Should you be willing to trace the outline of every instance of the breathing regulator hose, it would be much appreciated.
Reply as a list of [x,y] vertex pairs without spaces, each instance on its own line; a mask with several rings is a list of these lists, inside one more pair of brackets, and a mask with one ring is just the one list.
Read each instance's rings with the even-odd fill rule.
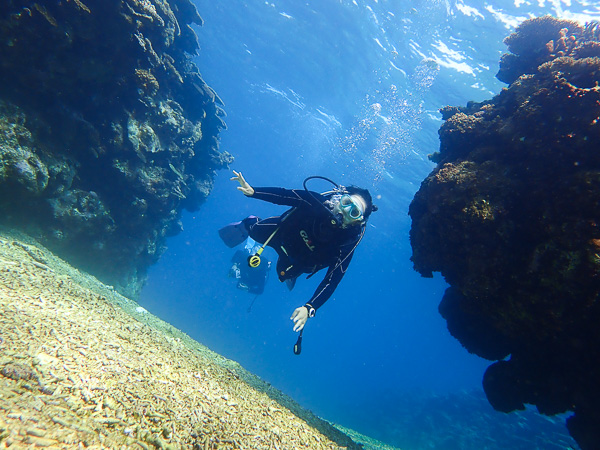
[[[255,254],[248,257],[248,265],[253,268],[257,268],[261,262],[261,255],[265,248],[278,231],[279,226],[268,238],[256,252]],[[308,189],[306,184],[309,180],[314,179],[321,179],[326,181],[330,183],[334,186],[336,190],[342,189],[339,185],[330,179],[322,176],[310,176],[305,179],[303,184],[304,189],[314,198],[314,196]],[[329,214],[332,214],[328,208],[315,198],[316,202],[322,205]]]
[[265,248],[274,236],[279,230],[279,227],[274,230],[274,231],[256,252],[255,254],[248,257],[248,265],[253,268],[257,268],[260,265],[261,261],[260,255],[261,255]]

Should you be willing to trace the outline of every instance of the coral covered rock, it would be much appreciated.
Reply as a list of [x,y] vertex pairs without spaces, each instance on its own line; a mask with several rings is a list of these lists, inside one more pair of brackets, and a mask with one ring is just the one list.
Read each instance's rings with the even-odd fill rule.
[[547,17],[525,21],[506,41],[513,53],[502,58],[499,78],[513,83],[490,101],[462,108],[450,107],[441,110],[445,121],[440,130],[440,151],[434,156],[438,165],[422,184],[410,207],[414,268],[425,277],[440,271],[450,285],[439,307],[450,331],[469,351],[496,362],[487,369],[483,384],[490,403],[499,411],[522,409],[525,403],[534,404],[542,414],[553,414],[574,411],[567,423],[570,432],[583,448],[596,448],[600,438],[597,425],[600,421],[600,333],[600,174],[600,59],[595,53],[600,36],[598,24],[580,25]]
[[191,57],[199,48],[191,23],[201,24],[202,20],[190,0],[82,0],[47,2],[7,0],[0,3],[0,199],[0,223],[24,228],[63,256],[134,298],[144,281],[147,267],[155,262],[164,250],[166,237],[181,230],[179,220],[182,209],[197,210],[210,191],[215,169],[224,168],[232,159],[228,153],[219,151],[218,133],[224,127],[222,101],[203,80]]

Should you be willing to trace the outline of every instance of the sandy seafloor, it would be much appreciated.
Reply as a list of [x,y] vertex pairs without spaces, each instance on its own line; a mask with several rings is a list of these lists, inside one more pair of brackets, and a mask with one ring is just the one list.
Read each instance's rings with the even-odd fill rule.
[[213,352],[92,277],[75,269],[29,238],[19,233],[0,229],[0,448],[196,448],[201,449],[236,448],[281,449],[308,448],[314,449],[357,448],[356,442],[362,442],[366,448],[387,448],[381,444],[347,430],[343,433],[331,424],[319,418],[236,363]]

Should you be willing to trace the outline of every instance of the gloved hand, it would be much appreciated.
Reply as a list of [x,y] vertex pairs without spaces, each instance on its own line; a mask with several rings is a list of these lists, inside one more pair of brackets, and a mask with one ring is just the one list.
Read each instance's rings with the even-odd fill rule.
[[239,190],[247,196],[251,196],[254,194],[254,190],[246,181],[243,176],[241,172],[232,171],[235,175],[235,177],[233,177],[229,180],[235,181],[234,180],[238,181],[240,184],[240,186],[236,188]]
[[306,307],[302,306],[295,309],[290,319],[294,321],[294,326],[293,331],[298,332],[303,329],[308,318],[308,312]]

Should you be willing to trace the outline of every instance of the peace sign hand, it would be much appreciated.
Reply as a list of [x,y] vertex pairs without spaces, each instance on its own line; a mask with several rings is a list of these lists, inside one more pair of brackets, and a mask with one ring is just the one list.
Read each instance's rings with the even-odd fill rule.
[[233,172],[235,176],[230,179],[233,181],[238,181],[240,184],[240,186],[236,188],[239,190],[247,196],[251,196],[254,194],[254,190],[247,182],[244,178],[241,172],[239,172],[233,171]]

